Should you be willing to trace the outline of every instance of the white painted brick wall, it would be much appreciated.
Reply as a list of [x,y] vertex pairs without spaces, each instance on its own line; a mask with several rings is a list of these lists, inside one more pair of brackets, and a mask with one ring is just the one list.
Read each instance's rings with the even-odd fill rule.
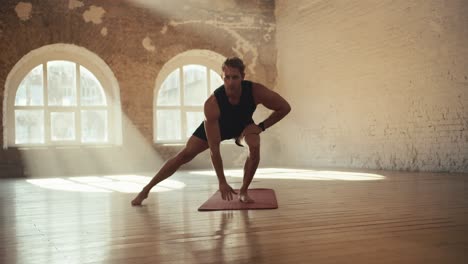
[[443,1],[388,1],[340,1],[277,0],[276,4],[278,64],[278,90],[292,103],[293,111],[280,127],[281,157],[278,162],[283,165],[315,167],[357,167],[401,170],[468,171],[468,1],[461,0]]

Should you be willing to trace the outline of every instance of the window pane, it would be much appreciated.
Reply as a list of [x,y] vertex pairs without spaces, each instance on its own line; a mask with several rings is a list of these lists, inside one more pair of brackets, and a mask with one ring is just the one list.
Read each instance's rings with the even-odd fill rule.
[[75,112],[51,112],[51,141],[58,141],[75,140]]
[[194,106],[194,105],[198,106],[203,104],[207,97],[207,78],[206,67],[201,65],[187,65],[183,67],[184,75],[184,104]]
[[88,106],[105,106],[106,104],[104,90],[99,81],[91,72],[84,67],[80,65],[80,75],[81,105]]
[[216,72],[212,70],[210,70],[210,83],[211,87],[210,88],[211,92],[213,92],[222,85],[224,84],[224,83],[220,75]]
[[181,140],[181,129],[180,110],[157,110],[157,140]]
[[71,62],[65,61],[49,61],[47,65],[48,95],[49,105],[58,106],[76,106],[76,64]]
[[82,110],[81,113],[81,122],[82,134],[81,138],[82,142],[99,142],[103,143],[108,141],[108,125],[107,110]]
[[18,88],[15,99],[15,106],[43,106],[43,64],[37,66],[30,72],[26,76],[22,81]]
[[187,125],[187,129],[186,134],[187,138],[191,136],[195,130],[204,120],[204,116],[203,112],[199,111],[201,112],[187,112],[186,115]]
[[25,144],[44,143],[44,114],[43,110],[15,110],[15,144]]
[[167,106],[170,105],[174,106],[179,105],[180,105],[180,71],[181,70],[177,69],[171,73],[164,81],[162,85],[158,94],[158,96],[157,105]]

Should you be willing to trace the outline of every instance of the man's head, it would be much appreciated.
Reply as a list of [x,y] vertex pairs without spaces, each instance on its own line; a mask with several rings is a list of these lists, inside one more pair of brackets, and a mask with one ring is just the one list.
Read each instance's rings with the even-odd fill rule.
[[245,74],[245,66],[243,62],[240,58],[236,57],[230,57],[225,60],[222,66],[224,85],[226,90],[228,94],[235,93],[235,90],[239,90],[241,86],[241,83],[244,78]]
[[244,78],[245,74],[245,66],[243,62],[240,58],[236,57],[228,57],[223,64],[222,67],[223,72],[225,71],[223,70],[227,67],[238,69],[240,73],[242,78]]

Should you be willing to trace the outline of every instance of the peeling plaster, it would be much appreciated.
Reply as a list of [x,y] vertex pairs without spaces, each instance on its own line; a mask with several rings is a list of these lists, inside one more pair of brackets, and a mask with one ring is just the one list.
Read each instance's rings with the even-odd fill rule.
[[165,24],[161,30],[161,32],[160,30],[161,34],[166,34],[168,28],[166,24]]
[[237,8],[236,7],[236,1],[218,1],[200,0],[189,0],[190,4],[194,6],[198,6],[204,9],[220,11]]
[[103,36],[107,36],[108,32],[107,27],[103,27],[101,30],[101,35]]
[[15,11],[20,20],[25,21],[29,20],[31,17],[32,8],[32,4],[28,2],[20,2],[16,5],[15,10]]
[[262,20],[260,20],[260,25],[261,25],[265,27],[267,32],[263,37],[265,41],[265,42],[269,42],[271,39],[271,34],[275,29],[275,25],[271,23],[266,23]]
[[152,41],[148,36],[144,38],[142,42],[143,47],[148,51],[153,52],[157,49],[155,47],[152,43]]
[[[179,22],[171,20],[169,23],[170,26],[176,27],[181,25],[190,24],[204,24],[213,26],[224,30],[228,33],[235,39],[235,46],[232,48],[236,55],[243,58],[245,54],[251,53],[252,57],[252,61],[247,68],[252,74],[256,74],[254,70],[257,63],[258,56],[259,56],[257,47],[240,35],[235,29],[248,29],[265,30],[267,31],[267,35],[275,29],[274,25],[270,23],[264,23],[261,19],[260,24],[263,26],[254,26],[254,18],[247,18],[243,17],[239,23],[231,22],[227,23],[221,22],[217,19],[213,20],[192,20]],[[264,39],[271,39],[271,37],[267,38],[264,37]]]
[[83,13],[83,17],[86,23],[87,22],[91,22],[95,24],[99,24],[102,23],[102,18],[106,11],[101,7],[98,7],[93,5],[91,6],[90,6],[89,10],[87,10]]
[[253,22],[255,22],[253,17],[241,17],[241,21],[246,24],[251,24],[251,25],[255,23]]
[[82,1],[76,0],[69,0],[69,4],[68,7],[71,11],[72,10],[76,8],[83,7],[84,5]]

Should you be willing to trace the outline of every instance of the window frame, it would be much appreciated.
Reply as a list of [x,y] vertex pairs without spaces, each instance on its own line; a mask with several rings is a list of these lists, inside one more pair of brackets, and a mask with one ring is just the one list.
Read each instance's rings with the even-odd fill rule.
[[[122,131],[121,112],[119,88],[117,80],[107,64],[95,54],[84,48],[69,44],[51,44],[32,51],[24,56],[13,68],[8,75],[5,85],[4,107],[3,112],[4,136],[4,148],[12,147],[25,148],[64,147],[95,146],[99,147],[103,146],[122,145]],[[100,83],[103,89],[107,106],[84,106],[80,104],[80,88],[77,84],[76,89],[77,102],[76,106],[58,106],[48,105],[47,82],[47,62],[56,60],[63,61],[68,61],[75,64],[76,76],[76,83],[79,84],[80,72],[80,66],[84,67],[94,75]],[[15,141],[16,137],[15,110],[26,109],[31,110],[36,109],[44,111],[44,143],[23,143],[17,144]],[[24,78],[38,65],[42,65],[43,75],[43,92],[44,100],[42,106],[15,106],[15,100],[17,91]],[[81,110],[107,110],[107,131],[108,135],[107,142],[81,142]],[[52,140],[51,129],[51,112],[75,112],[75,140]]]
[[[164,65],[157,77],[154,91],[153,110],[153,141],[155,144],[172,145],[176,145],[186,143],[190,135],[186,138],[187,128],[186,112],[203,112],[203,105],[199,106],[184,105],[184,76],[183,67],[191,65],[200,65],[206,67],[207,93],[207,99],[216,88],[211,87],[211,76],[210,69],[216,73],[222,78],[221,66],[225,59],[225,57],[212,51],[204,50],[192,50],[178,55]],[[157,140],[158,127],[157,112],[159,110],[179,110],[180,114],[181,140]],[[157,103],[160,89],[162,88],[162,85],[168,76],[177,69],[179,69],[180,94],[178,106],[159,106]]]

